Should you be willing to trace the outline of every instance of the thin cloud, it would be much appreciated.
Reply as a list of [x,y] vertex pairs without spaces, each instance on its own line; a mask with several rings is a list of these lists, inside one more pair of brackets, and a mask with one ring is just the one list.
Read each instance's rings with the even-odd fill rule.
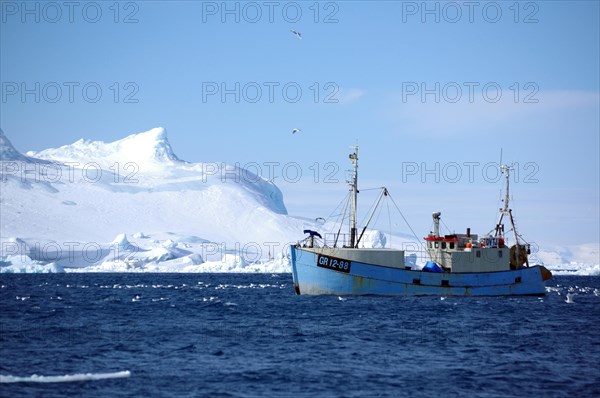
[[338,99],[340,104],[346,104],[353,103],[357,101],[361,98],[366,95],[366,91],[361,89],[353,88],[346,89],[342,88],[338,92],[335,97]]
[[390,120],[402,126],[403,133],[409,133],[439,137],[477,131],[493,131],[499,129],[508,132],[517,126],[531,128],[550,128],[567,123],[582,123],[581,112],[595,113],[597,122],[597,115],[600,108],[600,93],[596,92],[576,91],[541,91],[535,95],[536,102],[525,103],[523,97],[516,103],[512,91],[505,90],[501,99],[494,103],[476,97],[472,103],[466,97],[454,103],[442,99],[437,104],[431,94],[423,103],[419,95],[404,100],[398,95],[394,97],[394,107],[387,114]]

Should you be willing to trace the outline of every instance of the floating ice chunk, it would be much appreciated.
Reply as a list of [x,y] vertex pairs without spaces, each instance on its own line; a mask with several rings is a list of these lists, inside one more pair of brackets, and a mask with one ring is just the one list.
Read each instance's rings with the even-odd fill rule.
[[224,254],[221,260],[221,262],[225,267],[226,268],[232,269],[239,268],[243,268],[247,265],[245,260],[241,255],[237,254]]
[[23,255],[16,255],[12,256],[5,256],[0,264],[0,273],[60,273],[64,272],[63,267],[56,263],[48,263],[32,260],[29,256]]

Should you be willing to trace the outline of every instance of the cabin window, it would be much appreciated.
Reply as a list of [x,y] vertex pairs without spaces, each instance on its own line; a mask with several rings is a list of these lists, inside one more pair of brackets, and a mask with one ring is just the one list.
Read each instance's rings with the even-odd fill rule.
[[481,257],[481,252],[482,251],[478,250],[476,252],[476,257],[479,258]]
[[455,246],[454,242],[450,242],[450,246],[449,244],[450,249],[454,249],[455,247]]
[[442,242],[442,249],[446,249],[446,242]]
[[502,250],[499,250],[498,252],[499,258],[502,258],[503,257],[503,253]]
[[429,248],[432,248],[432,244],[433,243],[429,242]]
[[436,249],[439,248],[439,242],[436,241],[434,245]]
[[442,280],[441,282],[441,286],[449,286],[449,280]]
[[515,279],[515,283],[521,283],[521,277],[516,277]]
[[420,279],[413,279],[413,284],[418,285],[422,284],[421,283]]

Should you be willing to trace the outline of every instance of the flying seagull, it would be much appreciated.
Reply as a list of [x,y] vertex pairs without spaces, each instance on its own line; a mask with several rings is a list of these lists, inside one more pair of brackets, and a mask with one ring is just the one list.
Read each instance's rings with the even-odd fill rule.
[[293,134],[297,133],[301,131],[302,130],[298,128],[294,128],[292,131],[292,135]]
[[567,293],[567,300],[566,298],[565,302],[570,304],[573,303],[574,303],[573,297],[577,294],[575,293]]
[[302,39],[301,33],[295,30],[291,29],[289,30],[300,39]]

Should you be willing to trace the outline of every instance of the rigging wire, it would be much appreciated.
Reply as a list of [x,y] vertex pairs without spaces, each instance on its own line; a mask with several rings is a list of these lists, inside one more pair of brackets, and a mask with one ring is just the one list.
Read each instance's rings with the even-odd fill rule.
[[[447,234],[453,233],[451,229],[447,226],[443,220],[444,219],[440,217],[439,220],[441,221],[442,225],[446,230],[449,233]],[[430,232],[432,232],[434,228],[433,229],[434,224],[433,220],[432,223],[430,225]]]
[[452,234],[453,232],[445,223],[441,217],[440,216],[440,221],[441,221],[444,227],[445,227],[449,234]]
[[339,227],[339,228],[336,235],[335,236],[333,247],[337,247],[337,243],[341,233],[342,225],[343,227],[343,222],[346,217],[346,215],[350,202],[350,193],[348,193],[346,197],[346,204],[340,221],[338,217]]
[[377,201],[373,202],[368,211],[369,212],[366,212],[362,220],[359,224],[359,226],[365,225],[370,214],[376,210],[375,206],[377,206]]
[[374,187],[376,188],[372,188],[360,189],[361,192],[368,191],[377,190],[381,190],[387,188],[385,187]]
[[383,186],[379,195],[374,203],[371,207],[368,217],[368,219],[365,224],[358,238],[357,245],[359,244],[369,224],[371,224],[374,215],[377,210],[381,211],[381,209],[379,205],[384,196],[387,195],[387,189]]
[[[376,210],[375,207],[378,206],[378,202],[376,199],[372,204],[368,211],[363,218],[360,224],[358,225],[364,225],[369,223],[365,220],[368,218],[370,214]],[[377,190],[382,190],[387,189],[384,187],[378,187],[374,188],[361,189],[360,192]]]
[[379,208],[373,224],[376,225],[377,225],[378,221],[382,211],[383,207],[384,206],[378,206]]
[[407,225],[413,234],[413,235],[418,243],[421,247],[424,252],[426,250],[423,244],[414,231],[401,211],[392,196],[388,193],[388,195],[390,198],[395,207],[400,214],[404,221]]
[[[388,216],[389,230],[389,237],[390,243],[389,241],[390,246],[389,246],[391,250],[392,246],[392,232],[391,219],[391,215],[389,207],[389,202],[387,199],[385,202],[386,204]],[[388,194],[389,196],[389,193]]]
[[334,214],[338,209],[339,207],[341,210],[341,207],[344,202],[344,201],[348,201],[349,194],[347,194],[338,204],[328,217],[326,221],[328,221],[333,217],[339,217],[340,214],[342,214],[342,213]]

